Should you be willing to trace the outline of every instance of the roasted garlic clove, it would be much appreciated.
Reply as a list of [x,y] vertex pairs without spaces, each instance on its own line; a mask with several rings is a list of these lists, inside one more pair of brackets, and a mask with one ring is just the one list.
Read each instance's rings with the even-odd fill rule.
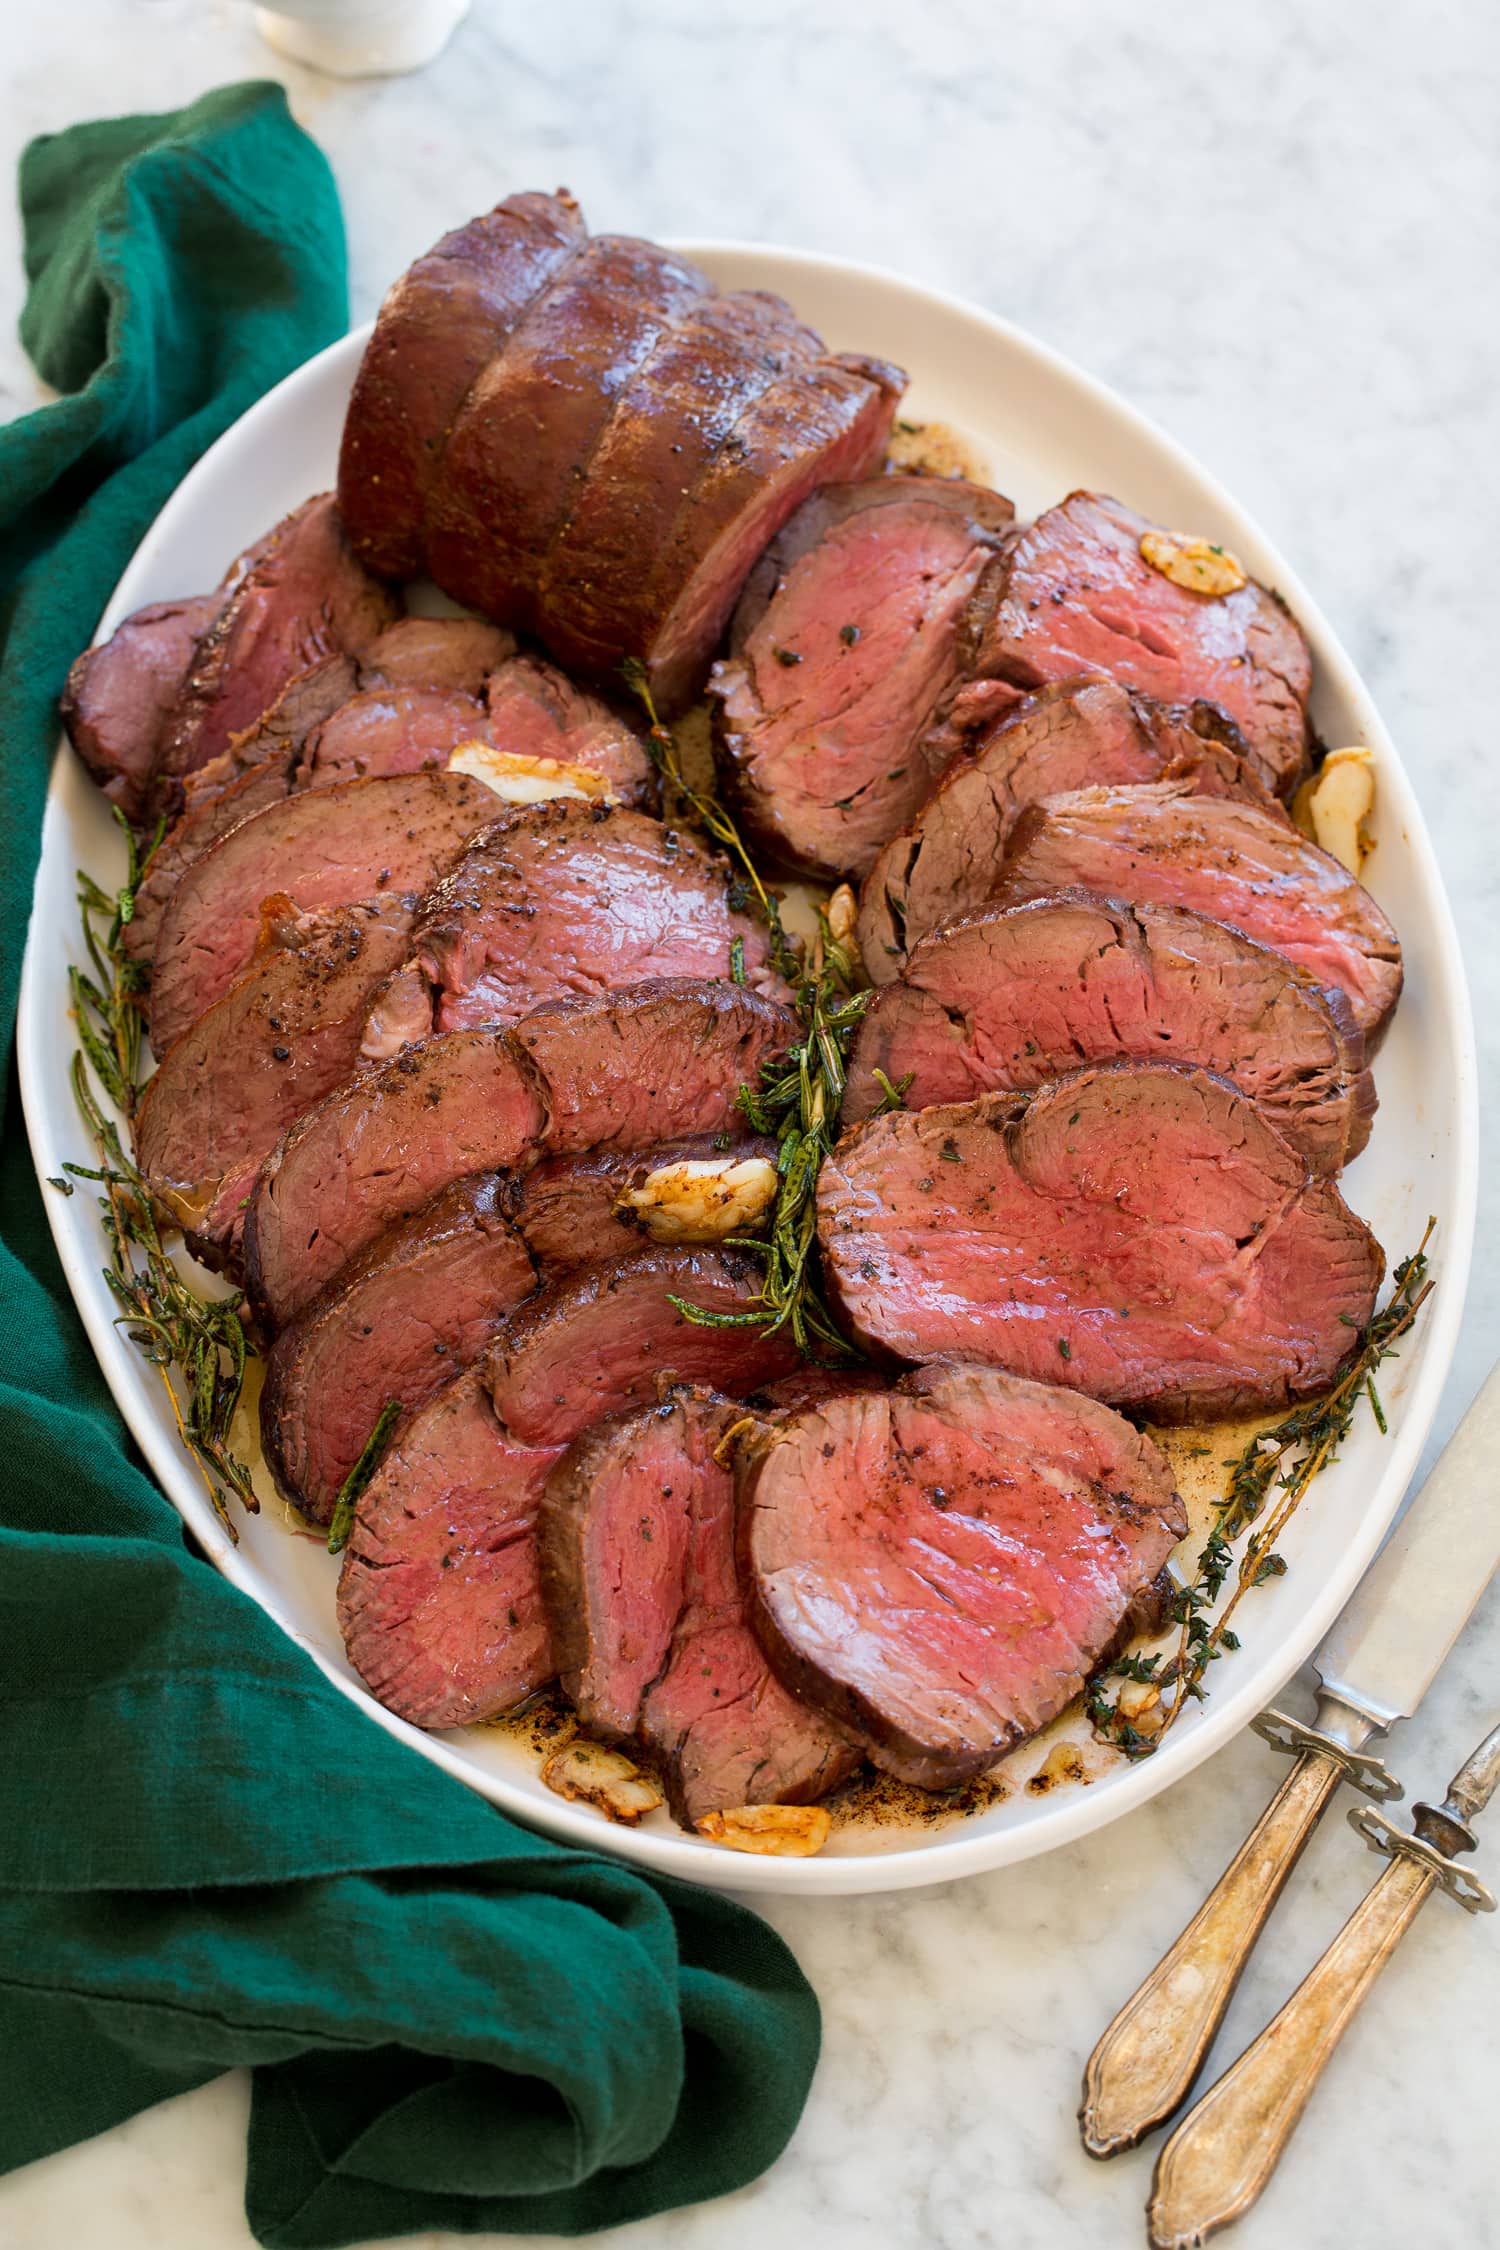
[[531,804],[558,798],[569,798],[602,803],[618,802],[604,776],[578,765],[549,758],[503,751],[480,739],[459,745],[448,757],[448,770],[473,776],[510,804]]
[[1376,782],[1372,753],[1365,746],[1352,746],[1330,751],[1317,775],[1298,792],[1295,811],[1299,821],[1319,845],[1357,877],[1371,846],[1366,824],[1374,807]]
[[1247,573],[1237,558],[1226,548],[1195,536],[1152,529],[1142,534],[1138,547],[1146,563],[1180,587],[1209,597],[1222,596],[1238,591],[1247,583]]
[[831,936],[842,946],[847,946],[852,942],[857,917],[857,903],[854,891],[848,883],[840,883],[831,895],[826,908],[826,916]]
[[658,1785],[621,1753],[582,1738],[575,1738],[545,1761],[540,1771],[543,1783],[559,1795],[594,1805],[614,1821],[631,1826],[663,1803],[663,1793]]
[[704,1838],[742,1852],[764,1855],[811,1856],[822,1850],[832,1828],[829,1814],[822,1806],[756,1805],[704,1815],[695,1825]]
[[653,1240],[666,1243],[712,1243],[748,1229],[764,1215],[776,1198],[778,1179],[775,1165],[763,1156],[739,1159],[687,1159],[657,1167],[637,1186],[624,1189],[614,1205],[617,1212],[633,1217]]

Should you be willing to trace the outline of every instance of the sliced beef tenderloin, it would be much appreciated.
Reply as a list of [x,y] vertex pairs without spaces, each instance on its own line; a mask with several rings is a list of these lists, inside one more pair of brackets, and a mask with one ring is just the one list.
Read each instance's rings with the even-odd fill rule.
[[691,1319],[672,1299],[737,1323],[760,1303],[762,1268],[754,1256],[731,1250],[653,1248],[559,1276],[510,1316],[489,1357],[489,1376],[495,1409],[510,1430],[532,1445],[568,1441],[601,1414],[655,1400],[659,1381],[706,1382],[730,1396],[743,1396],[795,1368],[799,1355],[787,1335],[766,1336],[758,1325],[710,1325]]
[[734,1478],[719,1450],[744,1409],[701,1388],[682,1388],[657,1405],[609,1418],[575,1440],[549,1477],[538,1521],[543,1586],[561,1678],[586,1727],[615,1740],[640,1739],[659,1754],[673,1811],[688,1828],[708,1813],[746,1805],[813,1801],[846,1776],[859,1758],[846,1737],[781,1686],[748,1624],[736,1559]]
[[164,731],[153,783],[153,801],[159,809],[174,810],[181,804],[183,776],[222,754],[233,736],[254,724],[296,676],[326,656],[341,653],[357,656],[393,621],[396,607],[389,593],[368,574],[352,550],[332,495],[316,496],[283,521],[236,587],[198,647]]
[[557,668],[535,657],[517,657],[491,673],[486,686],[490,736],[498,750],[517,756],[548,761],[602,775],[612,793],[628,806],[651,809],[658,796],[654,770],[636,728],[605,701],[575,685]]
[[996,899],[1004,903],[1075,887],[1132,903],[1175,905],[1206,914],[1281,953],[1320,983],[1345,994],[1368,1051],[1373,1053],[1395,1009],[1402,983],[1401,950],[1393,927],[1371,895],[1341,864],[1280,818],[1247,803],[1195,797],[1176,783],[1137,788],[1093,789],[1049,798],[1028,808],[1015,825]]
[[897,975],[907,952],[938,922],[986,902],[1001,881],[1007,840],[1023,808],[1045,796],[1100,785],[1138,785],[1179,778],[1197,794],[1242,797],[1275,812],[1276,802],[1254,777],[1237,730],[1210,705],[1166,706],[1103,677],[1082,675],[1042,688],[976,732],[911,823],[882,847],[862,887],[856,934],[871,982],[882,985]]
[[[700,690],[745,580],[766,544],[809,495],[825,484],[857,482],[878,472],[906,380],[899,368],[859,355],[826,353],[815,361],[794,363],[754,402],[727,437],[679,509],[645,587],[645,624],[631,627],[638,637],[620,645],[616,661],[635,655],[643,662],[657,705],[669,717],[684,708]],[[558,621],[550,626],[560,654],[567,656]]]
[[1009,501],[972,485],[932,478],[877,477],[819,490],[803,503],[751,574],[735,612],[730,655],[713,669],[719,741],[749,827],[779,858],[813,875],[863,875],[880,846],[924,803],[935,777],[922,746],[958,681],[964,656],[963,623],[972,594],[1014,512]]
[[1182,587],[1145,559],[1141,540],[1161,528],[1110,497],[1077,491],[1023,530],[994,577],[996,597],[978,651],[976,669],[1031,688],[1082,670],[1100,670],[1169,703],[1203,699],[1219,705],[1240,728],[1269,788],[1287,795],[1301,778],[1309,756],[1306,705],[1312,671],[1306,640],[1284,603],[1253,579],[1228,594],[1212,595]]
[[226,991],[251,957],[259,932],[262,900],[281,893],[305,910],[378,898],[420,897],[455,858],[467,839],[495,819],[498,800],[480,783],[462,774],[418,773],[397,777],[354,780],[272,804],[232,828],[187,868],[163,916],[154,950],[149,1019],[152,1042],[159,1055]]
[[1119,1635],[1188,1524],[1163,1454],[1118,1414],[1088,1397],[979,1366],[939,1360],[904,1377],[888,1394],[833,1397],[772,1430],[742,1471],[741,1546],[751,1618],[778,1671],[797,1693],[854,1734],[883,1769],[923,1788],[949,1788],[976,1776],[1063,1711]]
[[455,1180],[481,1171],[513,1168],[535,1154],[649,1148],[695,1129],[713,1133],[737,1121],[736,1095],[795,1035],[791,1013],[730,984],[662,981],[622,994],[541,1009],[511,1032],[462,1032],[435,1038],[359,1074],[298,1122],[263,1168],[246,1217],[245,1256],[252,1301],[265,1324],[278,1328],[388,1227]]
[[758,1085],[761,1068],[786,1051],[798,1031],[790,1010],[724,980],[655,980],[624,993],[555,1003],[524,1018],[511,1035],[546,1089],[546,1153],[560,1155],[590,1150],[643,1150],[691,1133],[740,1129],[739,1089]]
[[135,1126],[137,1160],[146,1180],[193,1241],[198,1254],[220,1265],[237,1248],[245,1205],[261,1164],[294,1120],[344,1081],[357,1063],[362,1026],[373,993],[401,959],[410,941],[411,904],[396,899],[302,914],[284,897],[265,902],[259,948],[240,979],[171,1046],[145,1089]]
[[786,989],[769,968],[764,927],[729,907],[730,870],[720,857],[649,816],[606,805],[559,800],[507,813],[475,840],[424,903],[414,929],[411,960],[373,1007],[363,1047],[367,1057],[378,1059],[429,1033],[516,1022],[538,1005],[572,994],[597,994],[664,977],[729,977],[738,949],[748,986],[780,997]]
[[879,1071],[893,1085],[907,1080],[904,1105],[914,1110],[994,1091],[1029,1091],[1083,1063],[1124,1059],[1192,1061],[1230,1078],[1321,1174],[1336,1175],[1366,1142],[1375,1106],[1374,1083],[1363,1062],[1363,1046],[1342,993],[1329,993],[1284,958],[1223,924],[1174,907],[1131,907],[1081,894],[1059,894],[1011,907],[988,907],[940,925],[915,948],[900,982],[883,988],[863,1018],[851,1052],[842,1121],[856,1124],[883,1106]]
[[182,810],[151,856],[123,937],[127,952],[149,969],[162,916],[186,869],[239,821],[290,794],[297,762],[305,742],[316,727],[356,691],[359,671],[351,659],[341,656],[326,659],[294,678],[256,725],[231,740],[226,752],[184,778]]
[[772,1414],[789,1414],[847,1393],[885,1390],[890,1386],[888,1372],[860,1362],[831,1367],[805,1361],[799,1368],[752,1394],[749,1403]]
[[1347,1362],[1372,1311],[1384,1264],[1378,1243],[1337,1194],[1229,1082],[1187,1067],[1128,1063],[1094,1067],[1049,1083],[1031,1097],[998,1095],[873,1119],[844,1137],[822,1169],[817,1200],[826,1277],[853,1332],[870,1346],[912,1361],[952,1352],[1064,1384],[1166,1421],[1197,1421],[1276,1408],[1325,1389]]
[[339,780],[444,768],[453,752],[465,743],[489,738],[485,708],[473,694],[398,683],[367,688],[335,709],[308,739],[293,786],[325,786]]
[[382,1702],[426,1727],[454,1725],[507,1711],[550,1676],[555,1666],[540,1595],[535,1520],[546,1478],[566,1446],[596,1417],[655,1398],[655,1379],[676,1369],[724,1389],[765,1379],[786,1365],[787,1347],[750,1329],[693,1327],[669,1304],[667,1292],[678,1286],[722,1310],[745,1311],[759,1285],[747,1259],[655,1253],[620,1266],[591,1268],[525,1302],[504,1324],[489,1363],[490,1398],[479,1370],[463,1376],[418,1412],[397,1439],[359,1507],[339,1591],[339,1617],[351,1661]]
[[267,1358],[259,1412],[263,1454],[282,1494],[317,1522],[329,1521],[339,1492],[388,1401],[399,1401],[408,1416],[484,1354],[501,1322],[536,1285],[535,1269],[525,1244],[504,1213],[504,1178],[488,1173],[457,1183],[381,1236],[278,1336]]
[[535,1526],[541,1494],[562,1447],[527,1447],[506,1432],[493,1412],[479,1369],[456,1377],[400,1429],[357,1509],[338,1589],[337,1614],[349,1661],[378,1701],[413,1724],[436,1730],[494,1717],[515,1707],[552,1677],[555,1669],[541,1588]]
[[[757,1157],[774,1162],[776,1145],[764,1137],[727,1133],[690,1135],[644,1150],[602,1149],[576,1155],[548,1158],[508,1182],[507,1209],[538,1264],[548,1272],[559,1272],[639,1247],[642,1223],[636,1212],[620,1202],[629,1191],[639,1189],[654,1171],[683,1164],[729,1166]],[[698,1238],[710,1242],[723,1238],[721,1227]],[[730,1229],[737,1234],[749,1231],[741,1222]]]
[[480,697],[489,674],[516,654],[514,635],[486,621],[467,617],[432,617],[409,615],[398,619],[365,647],[362,666],[367,678],[377,675],[389,684],[432,689]]
[[541,583],[549,551],[587,477],[596,448],[616,404],[664,331],[713,290],[705,275],[686,260],[636,238],[601,236],[587,241],[534,303],[502,349],[493,355],[458,412],[428,502],[428,569],[444,591],[499,621],[542,633]]
[[384,1065],[358,1072],[295,1125],[263,1166],[247,1210],[243,1248],[251,1301],[264,1327],[277,1331],[390,1228],[446,1188],[470,1175],[509,1168],[523,1161],[543,1131],[545,1112],[537,1078],[504,1035],[487,1032],[428,1041]]
[[534,301],[588,239],[585,223],[570,195],[519,194],[446,236],[403,275],[385,297],[359,369],[344,426],[339,467],[339,497],[355,547],[370,568],[386,577],[412,577],[423,568],[427,493],[450,431],[469,390]]
[[163,733],[200,641],[224,604],[222,591],[177,601],[151,604],[129,616],[107,641],[82,653],[71,666],[61,702],[61,718],[74,748],[104,792],[134,824],[144,817]]

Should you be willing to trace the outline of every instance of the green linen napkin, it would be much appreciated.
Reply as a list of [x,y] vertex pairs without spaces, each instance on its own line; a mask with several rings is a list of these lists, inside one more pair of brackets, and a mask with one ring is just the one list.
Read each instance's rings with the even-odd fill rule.
[[[334,1691],[261,1613],[193,1553],[122,1429],[72,1308],[50,1244],[11,1086],[0,1188],[0,2170],[60,2148],[242,2062],[254,2067],[246,2211],[263,2244],[314,2247],[421,2229],[587,2231],[730,2190],[772,2162],[796,2124],[817,2053],[817,2004],[780,1939],[737,1904],[533,1837],[384,1734]],[[218,90],[179,114],[92,123],[32,144],[20,174],[31,290],[22,330],[39,372],[67,396],[0,431],[0,1005],[8,1048],[59,689],[139,536],[197,454],[258,394],[345,327],[342,223],[328,167],[270,84]]]

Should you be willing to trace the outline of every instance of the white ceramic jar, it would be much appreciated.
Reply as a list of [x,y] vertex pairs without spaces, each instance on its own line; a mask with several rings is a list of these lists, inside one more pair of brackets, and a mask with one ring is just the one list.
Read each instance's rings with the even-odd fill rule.
[[276,6],[255,6],[255,18],[262,35],[280,54],[337,76],[393,75],[417,69],[436,58],[467,11],[470,0],[279,0]]

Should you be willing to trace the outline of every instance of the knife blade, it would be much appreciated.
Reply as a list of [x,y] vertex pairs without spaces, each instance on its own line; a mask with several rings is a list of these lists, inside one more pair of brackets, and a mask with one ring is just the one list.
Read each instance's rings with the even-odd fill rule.
[[1419,1493],[1406,1510],[1313,1660],[1325,1697],[1358,1712],[1383,1729],[1415,1712],[1500,1563],[1500,1365],[1489,1375]]
[[1490,1372],[1453,1437],[1312,1661],[1322,1686],[1312,1727],[1276,1710],[1263,1713],[1255,1728],[1276,1747],[1298,1754],[1291,1773],[1199,1912],[1106,2029],[1086,2067],[1079,2120],[1084,2149],[1101,2159],[1135,2146],[1182,2105],[1216,2034],[1250,1953],[1308,1840],[1343,1779],[1384,1801],[1402,1794],[1379,1760],[1363,1754],[1368,1737],[1414,1712],[1500,1564],[1500,1368]]

